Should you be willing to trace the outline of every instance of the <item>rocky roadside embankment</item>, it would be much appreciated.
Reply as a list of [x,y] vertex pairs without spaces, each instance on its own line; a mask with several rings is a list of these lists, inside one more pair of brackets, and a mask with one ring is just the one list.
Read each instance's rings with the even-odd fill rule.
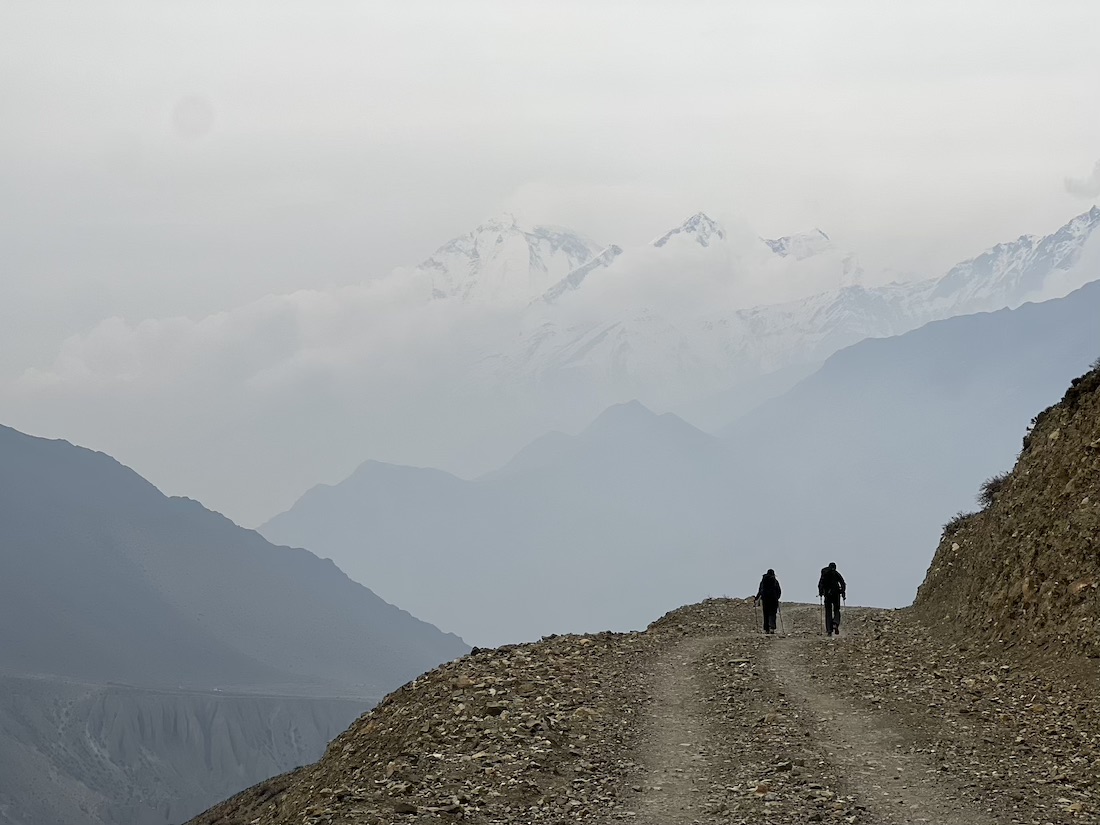
[[1067,657],[1100,659],[1100,367],[1076,379],[1059,403],[1036,415],[1013,471],[985,482],[986,507],[980,512],[957,517],[945,527],[944,536],[913,606],[925,620],[939,624],[940,633],[978,637],[1018,648],[1016,655],[1061,660]]
[[402,815],[415,822],[507,822],[561,822],[583,820],[617,805],[621,777],[632,767],[624,760],[634,743],[639,726],[636,711],[644,704],[645,670],[661,640],[654,635],[610,634],[556,637],[536,643],[474,652],[422,676],[392,694],[332,743],[320,762],[254,787],[192,821],[196,823],[308,823],[331,822],[390,823]]

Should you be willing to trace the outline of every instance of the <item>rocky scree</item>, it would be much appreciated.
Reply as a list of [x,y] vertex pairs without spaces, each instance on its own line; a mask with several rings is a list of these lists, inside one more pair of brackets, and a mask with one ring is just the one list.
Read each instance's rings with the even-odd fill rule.
[[805,661],[816,681],[861,709],[866,716],[891,719],[905,734],[904,752],[921,755],[955,792],[993,815],[995,821],[1012,823],[1100,822],[1100,713],[1100,682],[1085,672],[1069,676],[1063,671],[1022,661],[1000,643],[962,637],[945,643],[940,626],[923,623],[913,611],[848,610],[846,641],[829,646]]

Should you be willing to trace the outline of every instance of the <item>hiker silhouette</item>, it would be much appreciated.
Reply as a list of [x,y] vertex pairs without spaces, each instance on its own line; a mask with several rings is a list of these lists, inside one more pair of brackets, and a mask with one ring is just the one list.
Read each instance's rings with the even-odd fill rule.
[[763,602],[763,629],[766,634],[773,634],[776,627],[776,616],[782,589],[773,569],[769,569],[762,577],[754,602]]
[[819,597],[823,598],[826,631],[828,635],[839,634],[840,628],[840,603],[842,599],[846,600],[846,582],[838,570],[835,562],[831,562],[828,566],[822,569],[818,584]]

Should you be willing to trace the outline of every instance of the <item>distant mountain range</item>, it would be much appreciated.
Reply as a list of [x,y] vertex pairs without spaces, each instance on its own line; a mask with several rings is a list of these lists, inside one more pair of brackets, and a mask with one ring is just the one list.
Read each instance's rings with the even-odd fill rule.
[[469,650],[460,640],[387,603],[327,561],[304,550],[276,546],[188,499],[168,498],[134,472],[104,454],[0,427],[0,777],[0,823],[150,825],[184,818],[237,789],[317,757],[329,738],[376,700],[406,680]]
[[[820,229],[773,239],[761,238],[743,225],[726,226],[700,212],[641,247],[599,246],[578,233],[556,227],[523,228],[510,217],[488,222],[443,247],[411,275],[431,280],[435,299],[467,307],[492,307],[492,323],[467,339],[458,326],[452,343],[464,364],[455,375],[463,396],[477,397],[501,419],[500,433],[522,428],[525,415],[576,427],[606,406],[635,398],[655,409],[681,412],[696,424],[713,427],[721,417],[714,399],[750,398],[761,378],[773,373],[801,375],[839,350],[865,339],[897,336],[933,321],[1060,297],[1100,276],[1100,243],[1085,254],[1100,222],[1100,208],[1093,207],[1047,236],[1026,235],[995,246],[933,278],[875,285],[855,253],[840,248]],[[482,453],[497,453],[502,446],[472,433]],[[735,403],[729,421],[753,404]],[[786,301],[763,303],[764,296],[788,296]]]
[[[1058,297],[1100,278],[1100,208],[1092,208],[1044,237],[1025,236],[989,249],[933,279],[883,284],[884,274],[871,271],[823,228],[766,238],[742,224],[698,213],[643,244],[604,245],[562,227],[522,225],[509,215],[487,222],[430,253],[419,265],[335,291],[315,290],[267,298],[207,319],[104,323],[87,337],[68,341],[53,365],[27,372],[17,388],[0,388],[0,404],[22,429],[107,447],[167,489],[189,493],[240,522],[255,526],[287,507],[311,485],[345,477],[364,458],[442,468],[470,479],[499,466],[524,445],[550,429],[577,432],[611,405],[636,399],[652,410],[674,413],[709,432],[718,431],[813,370],[832,354],[864,339],[895,336],[935,320]],[[190,404],[201,396],[202,415],[192,414]]]
[[635,627],[662,609],[708,595],[749,593],[765,567],[776,568],[791,598],[814,600],[817,569],[835,559],[849,578],[852,602],[889,606],[908,604],[935,547],[940,527],[954,512],[967,507],[983,478],[1010,465],[1028,417],[1051,401],[1100,351],[1100,282],[1058,300],[938,321],[898,337],[863,341],[832,356],[819,371],[730,427],[719,440],[672,415],[656,415],[637,402],[613,407],[577,436],[553,433],[533,442],[499,470],[469,482],[439,471],[368,462],[340,485],[315,487],[290,509],[259,529],[274,541],[311,548],[335,559],[354,576],[368,576],[380,593],[435,621],[454,627],[477,643],[533,638],[549,632]]
[[550,434],[521,451],[508,465],[478,480],[466,481],[441,471],[367,462],[340,485],[314,487],[291,509],[259,529],[274,541],[309,547],[338,559],[354,577],[378,566],[378,587],[391,598],[409,598],[428,618],[446,616],[479,644],[530,638],[553,632],[621,626],[626,622],[643,620],[643,611],[691,592],[704,571],[683,551],[686,547],[724,543],[729,534],[695,518],[699,511],[721,509],[727,469],[719,442],[672,415],[657,416],[636,402],[610,408],[579,435]]
[[[1046,237],[1023,236],[960,263],[942,276],[921,281],[864,287],[865,272],[853,254],[838,250],[821,230],[772,240],[729,231],[701,212],[645,247],[625,250],[610,246],[540,294],[528,293],[532,301],[518,325],[525,331],[515,344],[493,356],[502,367],[501,381],[525,381],[534,387],[591,385],[602,389],[607,400],[633,392],[644,400],[672,409],[694,403],[702,394],[721,391],[749,377],[803,363],[817,363],[842,348],[867,338],[895,336],[934,320],[1019,306],[1024,302],[1061,297],[1078,286],[1100,278],[1100,254],[1080,265],[1083,251],[1100,222],[1100,208],[1093,208]],[[680,305],[671,293],[644,297],[648,274],[674,282],[676,294],[703,297]],[[766,278],[769,295],[790,291],[797,297],[784,303],[752,305]],[[462,274],[473,283],[481,281],[481,273],[472,267]],[[528,256],[545,269],[545,258],[531,248]],[[626,297],[620,305],[608,297]]]

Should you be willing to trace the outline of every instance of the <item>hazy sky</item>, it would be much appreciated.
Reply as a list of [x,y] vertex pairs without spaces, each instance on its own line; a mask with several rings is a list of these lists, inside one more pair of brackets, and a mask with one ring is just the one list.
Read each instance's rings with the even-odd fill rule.
[[[487,217],[509,209],[523,221],[570,225],[601,242],[644,243],[698,210],[745,221],[766,237],[819,226],[870,264],[928,276],[1001,240],[1054,230],[1100,195],[1100,5],[1079,3],[507,2],[69,2],[0,0],[0,390],[28,367],[51,364],[65,339],[116,315],[129,322],[185,315],[195,319],[294,289],[332,290],[416,262]],[[203,321],[217,336],[246,334]]]
[[0,219],[5,366],[51,354],[58,336],[115,313],[132,318],[208,311],[295,287],[345,283],[421,259],[444,241],[505,208],[529,220],[571,225],[604,242],[631,243],[651,238],[698,209],[742,216],[766,236],[820,226],[866,258],[903,269],[946,266],[999,240],[1055,229],[1084,203],[1065,189],[1067,177],[1086,184],[1099,154],[1100,8],[1095,3],[762,3],[186,2],[6,3],[0,7]]

